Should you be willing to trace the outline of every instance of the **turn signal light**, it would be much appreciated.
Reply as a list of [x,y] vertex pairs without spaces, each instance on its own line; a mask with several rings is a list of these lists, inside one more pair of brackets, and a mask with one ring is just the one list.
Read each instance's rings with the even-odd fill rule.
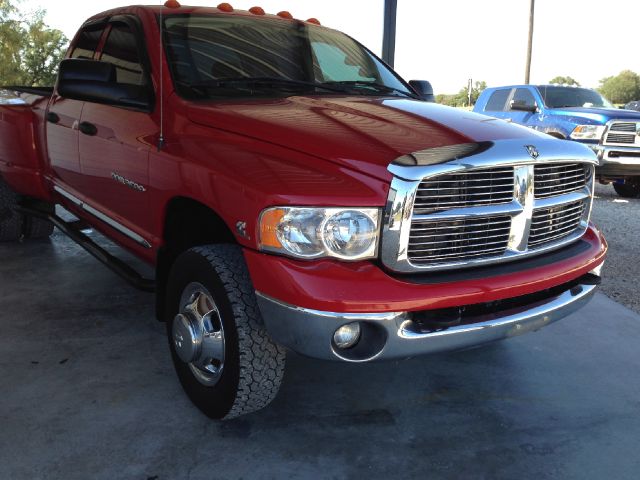
[[265,15],[265,13],[264,9],[258,6],[255,6],[251,8],[250,7],[249,12],[255,15]]
[[234,11],[234,8],[228,3],[222,3],[217,6],[217,8],[222,11],[229,13]]
[[179,8],[181,7],[180,3],[176,0],[167,0],[164,4],[165,7],[168,8]]
[[293,19],[293,17],[291,13],[287,11],[282,11],[278,13],[277,12],[277,16],[287,19]]
[[305,21],[308,23],[309,23],[317,25],[321,25],[320,21],[318,19],[314,18],[310,18]]

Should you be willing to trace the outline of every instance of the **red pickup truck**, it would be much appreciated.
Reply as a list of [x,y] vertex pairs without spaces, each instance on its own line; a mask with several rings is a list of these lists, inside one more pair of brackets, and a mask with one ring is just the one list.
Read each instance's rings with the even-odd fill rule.
[[[320,26],[316,19],[298,20],[286,12],[268,16],[260,7],[238,12],[226,3],[214,8],[179,7],[174,0],[162,7],[124,7],[96,15],[81,27],[60,67],[56,87],[47,89],[7,88],[0,94],[0,240],[48,236],[54,225],[135,286],[156,293],[158,319],[166,322],[172,358],[180,381],[193,402],[211,418],[229,418],[261,409],[275,397],[283,376],[286,348],[312,357],[353,362],[406,357],[473,346],[538,329],[582,307],[594,294],[607,248],[602,235],[590,222],[596,156],[586,146],[553,138],[495,119],[422,101],[420,93],[363,46],[342,33]],[[83,234],[89,226],[155,267],[155,278],[145,278]],[[74,214],[78,221],[62,220],[60,207]]]

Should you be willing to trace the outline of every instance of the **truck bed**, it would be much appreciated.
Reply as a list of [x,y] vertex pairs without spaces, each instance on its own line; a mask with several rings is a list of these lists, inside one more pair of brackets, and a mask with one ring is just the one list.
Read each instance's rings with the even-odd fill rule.
[[0,88],[0,176],[14,189],[26,195],[42,199],[48,199],[48,193],[42,182],[42,175],[45,159],[45,118],[48,102],[53,92],[53,87],[30,87],[10,86]]

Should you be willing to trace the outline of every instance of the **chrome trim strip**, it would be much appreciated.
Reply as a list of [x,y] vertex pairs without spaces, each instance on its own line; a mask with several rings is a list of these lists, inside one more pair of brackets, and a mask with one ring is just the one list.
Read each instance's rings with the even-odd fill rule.
[[88,213],[92,215],[131,239],[148,249],[152,248],[151,244],[141,236],[127,227],[114,220],[110,217],[84,202],[70,193],[58,186],[54,185],[54,190]]
[[521,212],[512,218],[509,240],[507,246],[508,249],[515,252],[522,252],[526,251],[528,243],[529,231],[531,224],[534,205],[533,177],[534,173],[534,165],[517,166],[514,169],[515,182],[514,187],[514,194],[515,200],[521,207]]
[[442,220],[453,220],[463,218],[502,216],[506,215],[515,217],[523,212],[523,205],[515,200],[509,203],[500,204],[475,207],[470,207],[456,208],[448,210],[438,211],[428,214],[415,214],[411,217],[413,221]]
[[82,201],[73,195],[59,187],[59,186],[56,185],[52,188],[57,192],[78,206],[82,207],[83,203]]
[[[389,269],[403,273],[444,270],[454,268],[464,268],[504,262],[536,255],[560,248],[579,239],[587,229],[592,202],[594,171],[597,159],[593,151],[582,144],[549,138],[541,138],[535,141],[539,156],[535,161],[528,154],[526,139],[504,140],[494,142],[491,147],[478,154],[435,165],[410,166],[391,164],[387,169],[395,175],[392,180],[386,206],[380,252],[382,261]],[[412,221],[434,221],[464,219],[490,216],[511,215],[512,223],[507,248],[503,255],[480,258],[468,258],[450,262],[421,265],[410,263],[408,252]],[[514,168],[514,200],[509,203],[475,207],[465,207],[425,214],[414,214],[413,209],[418,189],[422,181],[443,175],[470,172],[474,170],[501,166]],[[562,205],[582,200],[586,203],[582,220],[576,231],[569,235],[542,245],[529,247],[528,239],[533,213],[537,209]],[[542,198],[535,199],[535,165],[556,164],[579,163],[589,167],[589,177],[583,190]]]

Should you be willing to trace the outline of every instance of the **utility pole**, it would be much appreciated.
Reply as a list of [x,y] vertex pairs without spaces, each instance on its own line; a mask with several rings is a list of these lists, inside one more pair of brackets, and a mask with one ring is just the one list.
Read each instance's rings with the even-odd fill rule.
[[530,0],[530,5],[529,28],[528,38],[527,57],[525,69],[525,84],[530,84],[530,74],[531,64],[532,50],[533,36],[534,24],[534,20],[535,0]]
[[397,0],[385,0],[384,13],[384,27],[382,53],[382,58],[389,66],[394,67],[395,51],[396,29],[397,5]]

